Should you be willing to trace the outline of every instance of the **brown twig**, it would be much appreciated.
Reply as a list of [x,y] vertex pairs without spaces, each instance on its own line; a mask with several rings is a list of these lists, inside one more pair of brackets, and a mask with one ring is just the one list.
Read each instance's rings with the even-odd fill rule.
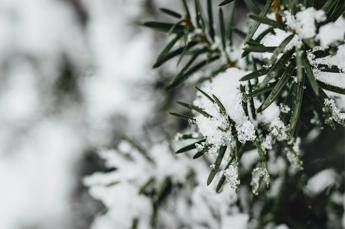
[[274,9],[276,19],[278,22],[282,22],[283,20],[282,21],[281,5],[281,0],[273,0],[272,5],[273,11]]

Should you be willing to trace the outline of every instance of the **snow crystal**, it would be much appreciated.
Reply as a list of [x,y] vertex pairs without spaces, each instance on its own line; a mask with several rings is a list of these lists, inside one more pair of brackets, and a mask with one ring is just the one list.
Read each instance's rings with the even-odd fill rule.
[[272,136],[274,136],[278,141],[282,141],[287,139],[288,135],[287,132],[287,128],[283,122],[279,119],[275,119],[270,125],[270,129]]
[[197,143],[196,145],[195,143],[196,150],[199,152],[203,150],[205,146],[205,145],[201,143]]
[[315,36],[316,34],[316,27],[315,22],[321,22],[327,19],[326,18],[324,11],[320,10],[317,10],[312,7],[299,11],[296,15],[292,15],[290,12],[286,11],[285,10],[286,24],[293,30],[302,38],[311,38]]
[[224,117],[221,116],[209,118],[202,115],[197,115],[195,119],[199,130],[199,132],[203,134],[203,136],[207,138],[207,143],[213,145],[218,148],[218,147],[222,145],[226,145],[230,142],[231,138],[231,135],[229,131],[223,131],[223,130],[228,128],[229,125]]
[[289,113],[291,109],[290,108],[290,107],[284,104],[280,104],[280,109],[282,113]]
[[332,116],[332,119],[340,124],[341,124],[345,125],[345,113],[341,112],[337,106],[336,105],[334,101],[335,100],[329,99],[325,99],[324,104],[325,105],[324,110],[326,111],[330,111]]
[[255,126],[249,121],[247,121],[241,124],[242,125],[237,125],[236,128],[238,136],[238,140],[242,143],[244,143],[248,141],[254,141],[256,137],[255,132]]
[[297,154],[297,153],[290,150],[289,150],[286,155],[289,162],[290,162],[294,169],[301,170],[303,168],[302,165],[302,161],[300,159],[299,154]]
[[238,163],[231,163],[229,167],[224,171],[224,175],[230,186],[232,190],[237,190],[238,186],[239,186],[240,182],[238,174]]
[[286,147],[284,150],[285,154],[286,152],[286,157],[290,164],[291,164],[290,171],[291,174],[295,174],[297,171],[302,170],[303,170],[303,161],[301,161],[301,156],[302,152],[300,148],[301,140],[301,138],[297,137],[293,143],[292,147]]
[[296,139],[294,143],[292,149],[293,147],[293,149],[296,153],[300,153],[301,151],[300,147],[301,143],[301,138],[300,137],[296,138]]
[[261,181],[262,181],[268,186],[270,182],[270,176],[267,170],[261,167],[256,167],[252,172],[252,178],[251,182],[252,190],[253,194],[258,195],[258,191],[260,187]]
[[272,146],[273,140],[271,135],[267,135],[264,140],[262,144],[262,146],[266,149],[271,150],[272,148]]

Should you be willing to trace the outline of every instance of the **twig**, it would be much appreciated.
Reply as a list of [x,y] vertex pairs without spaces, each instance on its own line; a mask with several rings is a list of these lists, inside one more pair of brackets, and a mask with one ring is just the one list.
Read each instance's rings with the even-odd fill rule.
[[273,0],[272,5],[272,7],[275,13],[276,21],[280,22],[284,21],[282,20],[281,5],[281,0]]

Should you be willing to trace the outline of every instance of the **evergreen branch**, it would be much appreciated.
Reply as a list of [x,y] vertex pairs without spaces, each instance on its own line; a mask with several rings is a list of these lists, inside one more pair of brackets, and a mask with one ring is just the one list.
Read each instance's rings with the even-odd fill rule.
[[209,151],[210,147],[208,144],[207,146],[206,146],[200,151],[196,153],[193,157],[193,159],[197,159],[201,157],[207,153]]
[[167,61],[181,54],[186,50],[188,50],[198,44],[197,42],[193,41],[194,42],[190,42],[184,46],[176,49],[164,55],[164,56],[157,60],[153,66],[153,68],[157,68],[159,67]]
[[222,1],[220,4],[219,2],[219,6],[223,6],[228,4],[234,1],[235,0],[226,0]]
[[175,11],[168,9],[164,8],[160,8],[160,12],[161,11],[166,14],[175,18],[179,19],[183,16],[182,15]]
[[215,162],[214,166],[211,170],[207,180],[207,185],[210,185],[218,171],[221,163],[222,161],[227,148],[227,146],[221,146],[218,152],[218,155]]
[[314,92],[318,97],[319,95],[319,87],[318,83],[315,78],[312,68],[312,67],[306,55],[304,55],[303,62],[304,64],[307,77],[308,80]]
[[182,33],[185,31],[185,27],[179,24],[176,25],[176,24],[164,22],[148,21],[150,22],[147,22],[143,23],[143,26],[149,27],[149,28],[163,32]]
[[201,139],[203,140],[200,140],[184,147],[183,147],[175,152],[175,154],[178,154],[186,152],[196,148],[197,144],[199,144],[205,142],[205,139]]
[[261,24],[266,24],[278,29],[285,30],[285,26],[284,24],[273,20],[263,16],[254,14],[250,14],[249,17],[257,21],[263,23]]
[[169,89],[170,89],[179,85],[189,78],[191,75],[192,74],[197,71],[216,60],[221,56],[217,55],[215,56],[214,56],[209,59],[204,60],[198,63],[192,67],[187,71],[182,72],[166,87]]
[[[249,30],[245,39],[245,42],[249,41],[254,35],[258,28],[261,23],[260,21],[253,20],[255,21],[250,25]],[[260,17],[264,17],[269,11],[271,4],[272,0],[267,0],[265,5],[263,9],[260,13],[259,15]]]
[[291,114],[290,123],[290,136],[292,137],[296,135],[296,129],[298,121],[300,117],[300,114],[303,100],[304,86],[304,77],[302,74],[302,77],[296,85],[295,83],[294,98],[293,105]]
[[192,104],[189,104],[179,101],[177,103],[182,106],[188,108],[188,109],[196,111],[198,113],[199,113],[208,118],[212,118],[212,115],[211,115],[205,111],[201,108]]
[[335,92],[341,94],[345,94],[345,88],[343,88],[333,85],[328,84],[324,82],[317,80],[317,82],[320,86],[322,88],[329,91]]
[[263,103],[258,109],[258,112],[262,112],[264,110],[276,100],[276,99],[281,93],[284,87],[288,82],[290,75],[287,73],[290,71],[286,71],[282,77],[281,77],[277,83],[273,88],[271,92],[264,102]]

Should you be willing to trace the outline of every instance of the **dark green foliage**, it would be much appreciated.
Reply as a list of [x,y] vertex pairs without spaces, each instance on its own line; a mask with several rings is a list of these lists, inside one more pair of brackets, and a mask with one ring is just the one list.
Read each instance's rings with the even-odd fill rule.
[[230,3],[234,1],[235,0],[226,0],[222,1],[219,5],[219,6],[223,6]]
[[153,22],[145,22],[143,25],[150,28],[163,32],[166,32],[179,33],[183,32],[185,28],[181,25],[177,24],[162,22],[157,22],[151,21]]
[[196,145],[201,143],[206,141],[204,140],[206,139],[202,139],[202,140],[195,142],[182,148],[177,151],[176,150],[176,154],[183,153],[191,150],[196,148]]
[[167,14],[168,15],[179,19],[180,18],[182,17],[181,14],[178,13],[172,10],[171,10],[164,8],[160,8],[160,9],[162,12]]
[[289,80],[290,76],[288,73],[289,72],[284,72],[283,76],[282,76],[276,84],[271,91],[269,95],[263,103],[258,109],[258,112],[262,112],[264,110],[275,101],[276,101],[277,97],[282,93],[282,91],[287,84]]
[[184,107],[194,111],[201,114],[206,117],[209,118],[213,117],[212,116],[201,108],[192,104],[185,103],[180,101],[178,101],[178,104]]
[[211,183],[213,180],[215,176],[218,172],[219,167],[223,159],[225,152],[227,148],[226,146],[221,146],[219,150],[217,158],[213,168],[212,167],[209,175],[209,176],[207,180],[207,185],[211,184]]
[[[295,153],[292,147],[297,138],[305,139],[307,133],[317,125],[311,125],[310,120],[315,116],[319,118],[320,126],[325,127],[325,123],[337,128],[330,111],[324,112],[324,101],[328,98],[324,90],[345,94],[345,89],[335,85],[331,85],[316,79],[316,71],[339,73],[344,71],[337,66],[316,64],[313,59],[330,57],[337,52],[337,47],[342,41],[325,48],[313,50],[320,42],[316,39],[300,39],[298,44],[291,45],[299,36],[297,32],[287,27],[283,13],[278,11],[283,9],[295,14],[305,7],[312,7],[324,10],[327,16],[326,22],[316,23],[317,29],[324,24],[336,20],[345,13],[345,0],[326,0],[322,1],[306,0],[278,1],[274,0],[258,1],[249,0],[237,1],[231,0],[217,1],[219,9],[213,11],[214,5],[211,0],[200,1],[182,1],[184,14],[166,10],[162,11],[178,21],[169,23],[151,22],[145,25],[170,34],[172,38],[160,54],[154,66],[158,67],[177,56],[181,67],[167,88],[171,89],[190,81],[193,74],[202,70],[207,69],[209,73],[198,79],[196,84],[210,80],[229,68],[242,66],[239,60],[234,60],[229,54],[228,49],[239,49],[234,45],[234,35],[244,44],[241,52],[243,61],[249,73],[241,77],[242,85],[240,89],[243,95],[242,105],[245,116],[255,123],[262,113],[266,111],[272,104],[289,106],[290,110],[281,113],[280,118],[284,123],[288,131],[289,136],[284,140],[274,145],[273,150],[278,154],[286,156],[285,150]],[[225,175],[219,172],[226,170],[233,160],[239,161],[245,149],[256,149],[259,155],[261,168],[269,170],[267,163],[270,157],[270,152],[263,147],[264,138],[271,131],[268,126],[257,125],[255,141],[244,143],[239,142],[234,122],[220,99],[215,95],[196,87],[198,92],[216,106],[221,116],[226,117],[229,125],[226,129],[215,127],[224,132],[230,132],[234,144],[221,146],[218,150],[215,161],[211,168],[207,181],[207,185],[216,182],[216,191],[220,192],[227,181]],[[298,206],[299,197],[307,198],[302,188],[305,183],[302,178],[302,172],[298,173],[295,178],[286,172],[283,176],[282,186],[277,196],[273,198],[267,197],[256,197],[263,201],[264,209],[257,228],[264,228],[271,222],[278,224],[285,223],[293,228],[327,228],[324,222],[318,227],[317,223],[305,224],[306,217],[300,216],[295,219],[287,214],[294,214],[290,208],[289,203]],[[202,138],[180,149],[175,153],[182,153],[197,149],[197,143],[203,146],[194,154],[193,159],[204,157],[211,147],[206,139]],[[239,6],[248,8],[249,28],[243,31],[236,27],[234,20],[234,13]],[[275,35],[281,29],[289,35],[275,46],[264,45],[263,41],[266,36]],[[200,114],[207,118],[214,118],[207,110],[189,103],[177,102],[190,112]],[[194,122],[192,116],[171,112],[172,115]],[[285,200],[282,197],[285,188],[296,192]],[[226,163],[222,164],[226,152],[230,152],[232,160]],[[270,58],[259,58],[257,53],[271,53]],[[241,179],[248,181],[249,174],[241,174]],[[268,27],[259,33],[258,28],[262,24]],[[274,9],[273,5],[279,3],[283,6]],[[194,2],[194,8],[189,6]],[[269,14],[277,16],[272,18]],[[218,12],[217,17],[213,12]],[[304,205],[308,202],[301,201]],[[311,216],[315,217],[314,211]],[[303,164],[309,166],[308,162]],[[215,179],[217,173],[219,178]],[[191,16],[195,16],[192,21]]]

